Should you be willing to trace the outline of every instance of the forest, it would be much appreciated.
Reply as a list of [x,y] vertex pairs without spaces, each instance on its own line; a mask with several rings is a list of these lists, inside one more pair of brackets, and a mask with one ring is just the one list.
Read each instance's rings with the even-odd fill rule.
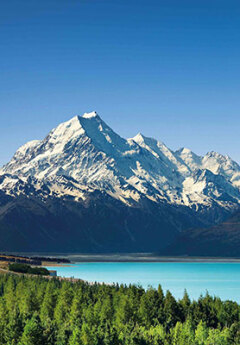
[[196,301],[191,301],[186,291],[181,300],[176,300],[169,290],[164,294],[160,284],[158,289],[149,288],[145,290],[139,286],[132,285],[128,286],[122,285],[89,284],[80,280],[78,281],[61,280],[57,278],[48,279],[40,276],[32,277],[4,274],[0,276],[0,345],[118,345],[221,345],[240,344],[240,307],[238,303],[231,301],[222,301],[216,297],[212,297],[207,293]]

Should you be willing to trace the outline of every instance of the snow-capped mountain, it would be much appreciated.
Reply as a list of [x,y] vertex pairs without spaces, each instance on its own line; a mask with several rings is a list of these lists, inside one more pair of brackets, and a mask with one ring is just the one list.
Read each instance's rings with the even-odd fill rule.
[[[199,226],[213,224],[222,220],[240,206],[240,166],[229,157],[213,152],[208,153],[203,157],[198,156],[188,149],[184,148],[174,152],[163,143],[152,138],[148,138],[141,134],[129,139],[124,139],[112,130],[95,112],[77,116],[59,125],[54,129],[42,140],[33,140],[20,147],[16,152],[11,161],[0,169],[0,196],[9,202],[19,204],[19,200],[32,198],[36,202],[45,204],[51,202],[57,203],[72,202],[76,206],[83,205],[87,210],[87,205],[97,198],[96,206],[99,210],[98,202],[111,204],[110,209],[123,207],[126,212],[134,212],[138,209],[154,213],[154,217],[164,216],[168,218],[168,222],[164,226],[164,230],[171,222],[172,232],[193,226],[195,220]],[[137,229],[124,223],[123,227],[132,242],[137,241]],[[161,221],[150,225],[161,227]],[[99,242],[92,236],[92,243]],[[1,229],[1,209],[0,211],[0,231]]]
[[[136,202],[143,196],[156,202],[163,200],[172,203],[190,206],[198,204],[211,205],[212,200],[225,208],[240,203],[240,166],[228,157],[214,152],[207,153],[204,157],[200,157],[185,148],[175,152],[171,150],[163,143],[154,139],[145,137],[141,134],[126,140],[122,138],[103,122],[95,111],[81,116],[75,116],[71,120],[61,124],[50,132],[44,140],[36,140],[29,142],[18,149],[10,162],[0,170],[1,175],[7,174],[2,180],[0,188],[10,194],[16,193],[15,186],[20,183],[29,183],[28,177],[30,177],[35,189],[42,189],[43,182],[49,186],[49,192],[59,196],[70,195],[76,198],[84,198],[84,193],[96,190],[103,191],[117,199],[128,204]],[[62,182],[63,178],[71,178],[71,189]],[[20,188],[17,193],[22,193]]]

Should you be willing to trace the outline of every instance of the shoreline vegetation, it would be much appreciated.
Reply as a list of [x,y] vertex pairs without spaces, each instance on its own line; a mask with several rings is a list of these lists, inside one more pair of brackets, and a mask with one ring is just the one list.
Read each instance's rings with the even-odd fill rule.
[[140,345],[227,345],[240,344],[240,307],[238,303],[230,301],[223,301],[219,298],[211,296],[207,293],[196,300],[191,301],[186,291],[181,299],[176,300],[169,290],[165,294],[160,286],[156,289],[150,288],[146,290],[139,286],[131,285],[125,285],[89,284],[80,280],[75,281],[37,276],[11,275],[0,275],[0,345],[12,344],[27,345],[31,344],[42,345]]
[[43,256],[31,255],[27,255],[12,253],[7,253],[9,254],[4,253],[0,253],[0,268],[7,269],[9,265],[13,263],[30,265],[33,266],[47,266],[54,265],[58,266],[61,265],[70,264],[71,262],[69,259],[60,257],[48,256],[47,257]]
[[19,273],[29,274],[32,275],[49,276],[50,274],[49,270],[47,268],[38,266],[34,267],[30,265],[22,263],[10,263],[8,267],[9,271]]

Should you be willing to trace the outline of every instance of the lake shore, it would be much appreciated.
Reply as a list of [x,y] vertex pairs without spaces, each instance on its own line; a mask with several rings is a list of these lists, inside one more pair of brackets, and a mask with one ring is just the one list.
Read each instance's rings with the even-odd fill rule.
[[[187,262],[212,263],[240,263],[240,258],[234,257],[202,257],[196,256],[192,257],[184,256],[162,256],[152,253],[123,253],[101,254],[92,254],[70,253],[23,253],[10,253],[13,255],[26,255],[30,257],[44,256],[44,261],[43,259],[44,266],[68,266],[75,262],[81,263],[82,262],[171,262],[175,263],[178,262],[182,263]],[[56,258],[54,259],[62,258],[67,259],[71,262],[68,263],[58,262],[53,262],[47,258]]]
[[[174,262],[172,263],[180,262],[184,263],[190,262],[209,263],[213,262],[214,263],[240,263],[240,258],[236,258],[232,257],[233,258],[215,257],[175,257],[159,256],[151,254],[91,254],[63,254],[62,252],[61,257],[67,258],[72,263],[76,262],[80,263],[93,262],[149,262]],[[56,264],[53,266],[61,266],[66,264]]]
[[66,257],[72,262],[79,262],[77,263],[86,262],[147,262],[167,262],[167,263],[171,262],[175,263],[178,262],[182,263],[186,262],[212,263],[210,262],[218,263],[216,262],[223,263],[240,263],[240,258],[206,257],[175,257],[159,256],[146,253],[148,254],[68,254]]

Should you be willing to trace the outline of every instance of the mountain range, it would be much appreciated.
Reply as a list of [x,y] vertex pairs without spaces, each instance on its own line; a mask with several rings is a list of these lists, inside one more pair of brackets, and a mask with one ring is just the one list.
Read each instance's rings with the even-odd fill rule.
[[[124,139],[111,129],[99,116],[95,111],[81,116],[76,116],[53,129],[43,140],[33,140],[20,147],[9,162],[0,169],[0,251],[82,252],[156,252],[168,254],[193,255],[240,255],[238,247],[238,230],[231,232],[225,225],[228,219],[238,217],[240,198],[240,166],[228,156],[211,151],[202,157],[185,148],[174,151],[170,149],[162,142],[139,134],[129,139]],[[224,238],[223,245],[215,246],[220,237]],[[221,231],[215,230],[222,226]]]

